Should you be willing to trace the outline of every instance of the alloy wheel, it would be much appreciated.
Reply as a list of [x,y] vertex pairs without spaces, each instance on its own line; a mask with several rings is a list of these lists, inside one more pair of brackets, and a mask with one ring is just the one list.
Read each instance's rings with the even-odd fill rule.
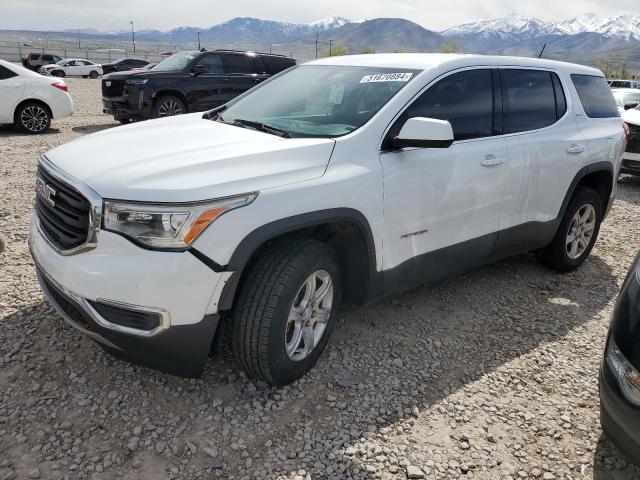
[[178,115],[184,113],[182,105],[177,102],[173,100],[167,100],[160,105],[158,109],[158,116],[162,117],[167,116],[171,116]]
[[327,327],[333,303],[333,282],[329,273],[324,270],[318,270],[310,275],[300,287],[291,307],[285,330],[285,347],[288,357],[293,361],[301,361],[310,355],[319,343]]
[[44,108],[36,105],[30,105],[23,110],[20,115],[20,121],[24,128],[31,132],[37,133],[46,130],[48,123],[48,114]]
[[574,260],[582,256],[589,246],[596,226],[596,212],[594,207],[590,204],[586,204],[579,208],[570,223],[566,239],[566,251],[569,258]]

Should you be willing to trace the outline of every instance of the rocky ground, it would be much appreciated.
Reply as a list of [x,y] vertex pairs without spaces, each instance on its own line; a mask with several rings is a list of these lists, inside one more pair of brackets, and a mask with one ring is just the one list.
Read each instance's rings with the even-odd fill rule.
[[460,479],[626,479],[640,476],[603,436],[599,423],[597,372],[613,303],[631,261],[640,247],[640,178],[622,177],[615,207],[605,223],[592,256],[580,270],[563,276],[543,269],[531,255],[520,256],[408,294],[375,308],[352,308],[343,312],[334,336],[320,362],[305,378],[287,388],[273,389],[252,382],[229,361],[213,357],[202,380],[184,380],[115,360],[66,324],[43,302],[27,247],[28,222],[33,209],[33,189],[37,155],[64,142],[117,124],[101,113],[99,80],[69,79],[68,83],[78,111],[72,118],[55,121],[50,134],[29,137],[4,126],[0,130],[0,234],[6,238],[6,249],[0,258],[0,479],[139,479],[271,478],[278,479]]

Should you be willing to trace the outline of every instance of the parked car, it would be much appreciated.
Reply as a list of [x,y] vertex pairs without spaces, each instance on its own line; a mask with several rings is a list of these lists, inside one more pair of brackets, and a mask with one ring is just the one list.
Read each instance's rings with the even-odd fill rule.
[[158,64],[156,63],[149,63],[143,67],[134,68],[130,71],[134,72],[141,71],[146,71],[150,70]]
[[295,60],[278,55],[224,50],[216,50],[208,52],[196,51],[178,53],[158,63],[152,70],[145,72],[131,72],[107,75],[102,82],[103,112],[113,115],[115,119],[123,123],[139,120],[169,116],[191,112],[203,111],[221,105],[273,75],[295,64]]
[[[252,377],[280,386],[299,378],[316,363],[336,323],[341,302],[363,304],[517,253],[536,251],[541,263],[560,272],[575,270],[588,257],[616,194],[616,178],[626,138],[613,96],[601,71],[584,66],[529,58],[434,54],[377,54],[326,58],[291,68],[214,110],[130,125],[87,136],[46,153],[39,161],[37,209],[30,228],[30,247],[44,293],[63,318],[120,357],[183,376],[200,376],[214,338],[227,339],[240,366]],[[67,216],[69,205],[58,199],[74,198],[74,216]],[[188,67],[195,59],[177,57]]]
[[41,67],[39,73],[46,75],[61,77],[70,76],[81,76],[85,78],[89,77],[94,79],[103,74],[101,66],[90,61],[81,59],[64,59],[54,64]]
[[640,87],[640,81],[634,80],[623,80],[617,79],[609,82],[609,86],[612,88],[622,88],[639,89]]
[[622,161],[620,173],[625,174],[640,175],[640,110],[637,102],[631,101],[626,104],[621,114],[622,118],[625,123],[624,126],[628,133],[628,139]]
[[632,109],[638,107],[640,104],[640,90],[636,89],[624,88],[613,88],[612,91],[617,106],[620,113],[626,110]]
[[50,64],[55,63],[63,59],[61,56],[51,54],[35,53],[30,53],[21,61],[24,67],[34,71],[38,71],[41,66]]
[[105,75],[110,73],[117,72],[122,72],[129,71],[135,68],[141,68],[145,66],[150,63],[148,61],[144,60],[129,58],[122,58],[110,63],[100,65]]
[[67,87],[63,79],[53,79],[43,76],[23,67],[0,59],[0,124],[13,124],[18,128],[28,133],[36,134],[43,133],[50,127],[51,120],[65,117],[73,114],[74,106],[71,98],[67,91]]
[[640,337],[639,323],[640,319],[640,255],[637,255],[629,270],[618,297],[613,313],[599,375],[600,415],[601,425],[607,437],[635,464],[640,464],[640,359],[639,355]]

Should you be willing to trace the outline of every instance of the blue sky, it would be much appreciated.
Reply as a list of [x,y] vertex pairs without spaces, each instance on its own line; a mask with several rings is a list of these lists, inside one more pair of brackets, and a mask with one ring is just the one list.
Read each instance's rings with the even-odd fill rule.
[[303,0],[272,0],[267,2],[254,0],[183,0],[179,1],[157,0],[0,0],[0,29],[32,29],[51,30],[71,28],[126,29],[130,27],[129,20],[134,19],[136,29],[155,28],[163,30],[178,26],[188,25],[207,27],[237,16],[249,16],[300,23],[313,21],[333,14],[353,19],[384,17],[402,17],[416,22],[429,29],[443,29],[449,26],[488,17],[503,16],[514,12],[549,20],[567,19],[590,11],[603,16],[611,16],[625,13],[640,14],[640,2],[629,0],[562,0],[540,0],[536,1],[508,0],[442,0],[433,2],[416,0],[324,0],[320,2],[310,2]]

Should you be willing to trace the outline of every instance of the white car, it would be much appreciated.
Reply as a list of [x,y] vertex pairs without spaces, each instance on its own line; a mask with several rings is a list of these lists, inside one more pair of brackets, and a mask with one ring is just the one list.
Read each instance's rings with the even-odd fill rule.
[[621,114],[626,110],[635,109],[640,103],[640,90],[631,88],[613,88],[612,93],[616,102],[618,109]]
[[20,66],[0,59],[0,124],[13,124],[25,132],[35,134],[44,133],[50,126],[52,119],[58,119],[72,115],[74,111],[74,104],[68,92],[66,83],[61,79],[51,79]]
[[362,304],[514,254],[535,251],[544,265],[566,273],[586,260],[597,238],[600,225],[612,205],[625,138],[622,122],[603,73],[584,66],[528,58],[433,54],[376,54],[325,58],[290,68],[215,110],[118,127],[81,138],[52,150],[40,158],[37,186],[37,209],[30,228],[30,247],[44,293],[63,318],[117,356],[183,376],[200,376],[214,338],[228,340],[239,365],[251,376],[277,386],[298,379],[316,363],[337,321],[341,302]]
[[71,76],[76,76],[89,77],[94,79],[103,74],[102,67],[99,65],[87,60],[81,59],[63,59],[54,64],[46,65],[40,68],[39,72],[44,75],[48,75],[60,77]]

